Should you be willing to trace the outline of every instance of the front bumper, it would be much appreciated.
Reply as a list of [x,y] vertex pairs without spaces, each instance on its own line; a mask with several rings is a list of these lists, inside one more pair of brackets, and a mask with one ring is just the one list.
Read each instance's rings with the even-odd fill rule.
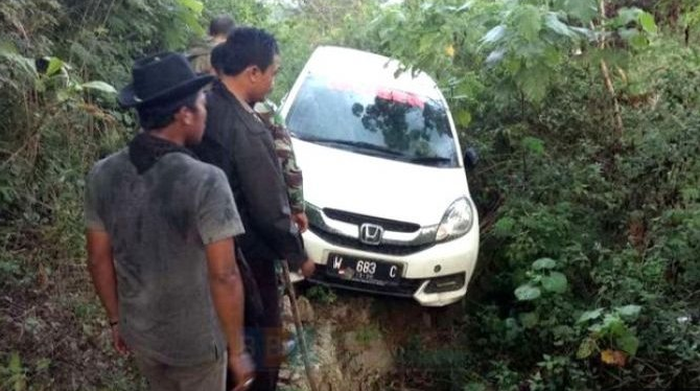
[[[424,306],[444,306],[455,302],[464,297],[478,257],[479,235],[477,227],[461,238],[445,242],[439,243],[410,254],[389,254],[344,246],[329,242],[312,231],[305,232],[303,236],[306,249],[309,256],[317,265],[316,273],[308,280],[313,282],[345,289],[403,297],[411,297]],[[338,253],[361,258],[399,263],[404,265],[400,282],[397,286],[381,286],[342,279],[326,274],[326,265],[330,253]],[[434,278],[464,273],[464,283],[461,288],[447,292],[429,293],[425,290]],[[292,280],[300,280],[300,276],[296,275]]]

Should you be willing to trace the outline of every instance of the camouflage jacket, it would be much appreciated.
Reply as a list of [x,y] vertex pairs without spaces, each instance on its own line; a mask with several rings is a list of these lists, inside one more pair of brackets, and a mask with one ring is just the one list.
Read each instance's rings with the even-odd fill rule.
[[211,73],[211,69],[212,67],[210,59],[211,53],[216,44],[213,39],[208,38],[202,42],[200,42],[188,50],[187,55],[188,58],[192,67],[196,73]]
[[287,192],[291,209],[294,214],[305,212],[305,207],[303,193],[303,179],[302,172],[297,163],[293,148],[292,141],[288,129],[285,127],[281,118],[268,103],[264,103],[256,105],[256,110],[263,121],[271,132],[275,143],[275,151],[279,160],[282,169],[285,182],[287,186]]

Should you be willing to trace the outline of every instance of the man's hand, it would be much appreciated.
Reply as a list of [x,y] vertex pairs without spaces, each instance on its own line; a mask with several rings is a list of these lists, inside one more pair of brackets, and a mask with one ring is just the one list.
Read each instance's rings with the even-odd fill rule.
[[309,222],[307,217],[305,213],[304,212],[300,212],[292,215],[292,219],[297,226],[299,230],[300,234],[301,233],[305,232],[308,228],[309,226]]
[[255,375],[255,368],[252,360],[250,356],[247,352],[240,353],[231,355],[230,354],[228,363],[229,367],[233,373],[235,380],[235,386],[233,391],[244,391],[249,388]]
[[113,345],[116,351],[120,354],[126,356],[129,352],[128,346],[127,346],[120,333],[118,324],[116,324],[111,326],[112,337],[113,341]]
[[309,259],[308,259],[301,265],[301,269],[302,275],[306,278],[308,278],[312,276],[315,270],[315,264],[313,260]]

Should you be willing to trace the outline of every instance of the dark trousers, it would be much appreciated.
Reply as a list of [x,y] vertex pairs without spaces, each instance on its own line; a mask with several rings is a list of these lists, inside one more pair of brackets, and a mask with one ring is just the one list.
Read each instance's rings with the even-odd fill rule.
[[[283,352],[283,337],[277,276],[275,270],[275,262],[271,260],[267,261],[248,260],[250,271],[255,283],[250,286],[246,286],[246,304],[250,303],[254,294],[263,308],[258,311],[246,311],[245,327],[246,331],[246,345],[256,364],[256,379],[250,389],[252,391],[276,391],[280,365],[284,357]],[[235,384],[231,372],[227,377],[227,389],[232,389]]]

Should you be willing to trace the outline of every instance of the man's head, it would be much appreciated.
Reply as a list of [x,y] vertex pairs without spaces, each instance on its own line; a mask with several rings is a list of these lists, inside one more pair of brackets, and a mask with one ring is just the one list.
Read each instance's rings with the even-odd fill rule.
[[232,18],[226,15],[221,15],[211,20],[209,27],[209,35],[213,38],[224,41],[228,35],[235,27],[235,23]]
[[233,78],[240,87],[244,89],[247,96],[252,103],[262,101],[274,86],[275,77],[280,67],[280,60],[279,51],[276,40],[272,35],[261,29],[245,27],[246,28],[237,28],[230,34],[225,43],[221,44],[220,53],[214,58],[220,74],[223,78]]
[[136,61],[132,70],[133,83],[126,87],[120,92],[119,101],[123,107],[132,107],[137,109],[141,126],[145,131],[165,134],[174,141],[189,144],[195,144],[201,141],[206,119],[205,99],[201,89],[212,80],[213,76],[197,76],[191,68],[184,56],[173,53],[161,53]]
[[205,96],[203,92],[199,91],[194,94],[172,102],[167,102],[160,104],[137,107],[138,116],[141,127],[148,132],[161,132],[166,131],[174,133],[183,139],[187,145],[195,145],[201,142],[205,127],[207,114],[205,102]]

